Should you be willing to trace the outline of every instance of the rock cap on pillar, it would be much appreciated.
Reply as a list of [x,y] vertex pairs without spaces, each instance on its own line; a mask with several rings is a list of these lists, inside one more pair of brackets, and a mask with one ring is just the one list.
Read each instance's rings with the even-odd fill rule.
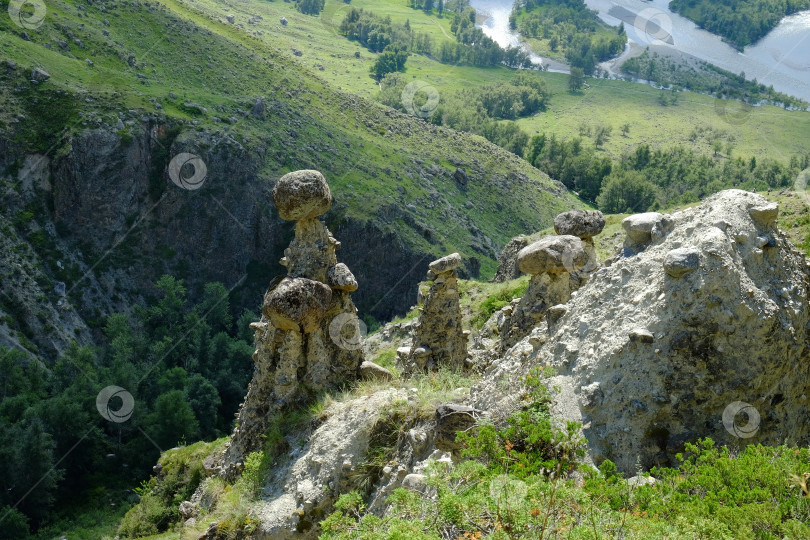
[[459,253],[453,253],[429,263],[429,270],[435,275],[454,270],[460,267],[462,262],[462,259]]
[[522,249],[517,256],[518,267],[522,273],[534,275],[546,273],[553,274],[560,274],[564,272],[573,272],[584,266],[587,261],[587,255],[579,237],[570,235],[560,235],[558,236],[548,236]]
[[580,210],[572,210],[558,215],[554,218],[554,226],[555,232],[559,235],[569,235],[578,237],[581,239],[591,238],[601,233],[605,226],[606,222],[604,215],[600,211]]
[[314,170],[300,170],[286,174],[277,182],[272,191],[272,196],[280,217],[288,221],[300,221],[315,218],[325,213],[331,208],[332,200],[331,190],[321,172]]
[[327,310],[332,296],[332,291],[329,286],[320,282],[300,277],[291,278],[286,276],[276,288],[266,295],[263,306],[263,312],[270,320],[274,327],[283,330],[302,330],[306,334],[316,329]]

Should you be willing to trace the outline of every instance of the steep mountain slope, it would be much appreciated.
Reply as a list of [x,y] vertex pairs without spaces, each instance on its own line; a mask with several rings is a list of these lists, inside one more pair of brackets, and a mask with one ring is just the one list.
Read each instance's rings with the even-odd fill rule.
[[[157,276],[167,272],[186,280],[193,291],[206,281],[219,280],[231,289],[237,305],[254,308],[266,283],[283,269],[275,264],[293,231],[272,213],[268,192],[277,178],[292,169],[319,168],[341,194],[325,221],[343,241],[341,257],[353,268],[361,285],[356,300],[361,311],[382,319],[413,304],[412,292],[419,277],[410,269],[436,255],[457,250],[470,254],[463,262],[467,276],[492,274],[499,249],[512,235],[545,227],[559,210],[582,205],[559,185],[514,156],[478,138],[438,128],[341,92],[301,69],[295,58],[228,22],[203,15],[184,2],[165,2],[49,2],[43,19],[1,17],[0,64],[0,155],[4,241],[21,260],[2,258],[2,340],[53,357],[74,335],[50,336],[42,328],[62,328],[71,305],[91,327],[112,310],[126,310],[146,293]],[[171,160],[183,151],[200,157],[207,171],[196,190],[182,189],[170,180],[169,168],[188,178],[199,171]],[[77,320],[78,336],[86,335],[84,322]],[[61,281],[67,299],[60,302]]]

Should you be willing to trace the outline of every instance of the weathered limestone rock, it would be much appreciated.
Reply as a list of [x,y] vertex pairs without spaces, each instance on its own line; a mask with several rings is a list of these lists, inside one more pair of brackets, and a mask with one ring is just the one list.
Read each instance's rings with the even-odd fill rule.
[[530,243],[527,237],[521,235],[511,239],[504,248],[498,260],[498,265],[496,273],[491,282],[505,282],[519,277],[521,273],[517,266],[517,253]]
[[[810,272],[806,259],[773,224],[776,210],[763,196],[738,190],[726,190],[706,199],[700,205],[669,215],[670,225],[666,234],[633,257],[620,258],[600,271],[568,303],[547,342],[524,359],[506,354],[474,391],[473,406],[489,410],[493,405],[495,371],[518,377],[533,366],[551,365],[558,373],[547,382],[554,389],[553,412],[560,419],[581,422],[591,458],[597,464],[609,457],[623,471],[635,471],[637,455],[643,467],[674,465],[686,442],[709,436],[721,445],[782,444],[785,440],[800,447],[810,443],[810,305],[808,299]],[[664,218],[646,216],[642,220],[629,219],[628,233],[641,235],[640,229],[652,231]],[[771,247],[759,247],[759,237],[770,239]],[[528,337],[514,347],[515,351],[528,343]],[[681,277],[672,278],[674,268]]]
[[520,271],[532,274],[527,291],[514,308],[501,329],[501,351],[504,352],[527,335],[544,320],[546,313],[550,307],[568,302],[579,281],[571,279],[571,274],[583,268],[588,259],[581,240],[576,236],[563,235],[559,236],[548,236],[522,249],[518,254],[517,260]]
[[352,273],[344,263],[339,263],[334,266],[330,267],[327,273],[327,281],[330,287],[340,290],[351,292],[357,290],[358,286],[356,279]]
[[456,271],[462,262],[458,252],[429,263],[430,272],[433,276],[433,283],[424,301],[422,312],[414,325],[413,344],[403,362],[403,373],[408,375],[426,371],[434,371],[443,366],[456,370],[463,368],[467,355],[467,337],[463,330]]
[[606,223],[604,216],[600,211],[574,210],[562,213],[555,217],[554,224],[555,232],[560,235],[571,235],[580,238],[587,258],[586,262],[581,269],[572,272],[572,288],[577,289],[586,283],[589,276],[598,269],[599,265],[593,237],[601,233]]
[[648,212],[646,213],[636,214],[629,216],[622,221],[622,226],[627,236],[624,245],[624,255],[631,256],[642,251],[649,245],[662,239],[672,228],[672,221],[670,217],[656,212]]
[[360,367],[360,375],[363,379],[372,380],[389,381],[393,379],[393,375],[389,370],[370,361],[364,361]]
[[437,408],[435,417],[436,425],[434,444],[437,449],[444,451],[451,452],[457,455],[461,449],[461,445],[456,442],[457,431],[467,431],[474,426],[477,418],[480,413],[472,407],[450,403],[441,405]]
[[276,288],[265,296],[263,308],[263,313],[276,328],[283,330],[299,330],[304,333],[310,333],[317,327],[327,308],[332,296],[332,290],[326,284],[304,278],[285,278]]
[[273,189],[272,196],[281,218],[288,221],[298,221],[312,219],[324,214],[331,208],[332,198],[328,184],[320,172],[313,170],[301,170],[286,174],[277,182]]
[[700,252],[694,248],[678,248],[667,253],[663,263],[664,268],[667,274],[675,278],[679,278],[698,269],[700,262]]
[[554,220],[554,226],[555,232],[559,235],[569,235],[579,237],[580,239],[591,238],[602,232],[606,223],[604,216],[601,212],[597,211],[579,210],[573,210],[557,215]]
[[274,280],[264,298],[262,321],[250,325],[255,332],[254,375],[238,415],[238,423],[226,448],[220,466],[220,474],[232,479],[242,467],[245,457],[251,452],[261,449],[269,415],[304,401],[314,392],[338,387],[346,381],[358,378],[363,357],[361,327],[349,292],[357,290],[357,282],[347,266],[337,262],[335,251],[340,245],[317,217],[329,209],[332,199],[328,184],[318,171],[297,171],[283,176],[273,189],[273,197],[282,219],[296,220],[295,237],[285,252],[286,277]]

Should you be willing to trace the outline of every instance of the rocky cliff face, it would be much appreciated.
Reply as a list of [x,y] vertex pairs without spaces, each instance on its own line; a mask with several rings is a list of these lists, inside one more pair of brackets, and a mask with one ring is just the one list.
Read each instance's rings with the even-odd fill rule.
[[[3,214],[7,220],[29,207],[35,210],[30,225],[15,227],[23,244],[29,234],[42,229],[53,244],[47,249],[32,244],[31,264],[42,269],[42,278],[34,271],[15,284],[6,282],[1,310],[15,319],[35,320],[37,312],[51,312],[42,293],[32,289],[16,290],[24,281],[65,282],[68,302],[84,322],[115,311],[125,311],[148,295],[163,272],[184,279],[191,291],[210,281],[220,281],[232,290],[232,306],[253,309],[260,303],[259,293],[273,276],[285,272],[278,262],[293,233],[291,225],[278,218],[266,202],[277,171],[290,159],[303,160],[309,148],[271,148],[262,141],[243,142],[233,130],[192,129],[187,122],[133,112],[120,114],[129,135],[121,136],[119,126],[102,123],[73,133],[42,154],[29,153],[23,145],[13,142],[14,132],[0,135],[2,149]],[[390,189],[399,184],[387,204],[364,212],[364,196],[355,196],[352,185],[345,186],[324,221],[345,240],[340,255],[353,270],[361,286],[356,298],[361,311],[382,319],[404,312],[413,304],[413,291],[420,278],[412,269],[435,258],[439,237],[434,215],[441,212],[443,224],[453,224],[452,234],[470,241],[471,255],[464,258],[460,274],[477,276],[483,257],[495,257],[499,231],[480,231],[471,220],[473,213],[495,211],[481,204],[455,209],[436,187],[453,181],[452,172],[424,159],[424,154],[399,171],[364,168],[363,174]],[[525,165],[516,166],[510,176],[502,176],[503,163],[490,167],[474,159],[466,163],[469,192],[491,184],[495,191],[515,192],[520,184],[535,191],[537,180],[519,172]],[[173,183],[169,172],[173,157],[185,152],[201,154],[207,173],[198,190],[183,189]],[[27,335],[37,352],[52,360],[61,348],[33,323]],[[268,122],[305,126],[298,113],[283,102],[276,102]],[[373,127],[379,122],[408,126],[420,121],[397,114],[389,118],[373,110],[358,108],[357,117],[375,116],[365,122]],[[330,151],[329,167],[338,175],[348,174],[342,156],[330,138],[321,149]],[[0,339],[8,345],[17,341],[8,328]],[[448,140],[463,148],[466,139],[456,134]],[[58,318],[47,316],[43,326],[59,326]],[[76,266],[71,272],[57,268],[57,261]],[[432,130],[425,137],[442,137],[443,130]],[[520,224],[512,220],[502,224],[507,230]],[[10,304],[20,304],[21,313],[11,313]],[[390,137],[405,137],[407,133],[395,132]],[[280,139],[289,139],[287,130]]]
[[[626,471],[633,471],[638,458],[644,467],[671,464],[684,443],[706,435],[721,443],[805,444],[810,438],[808,323],[808,263],[775,226],[778,208],[759,195],[730,189],[708,198],[700,206],[669,215],[644,214],[627,218],[623,225],[628,237],[623,249],[570,298],[547,336],[528,337],[514,346],[490,370],[488,381],[534,365],[554,366],[558,372],[549,385],[559,389],[554,405],[560,417],[581,422],[595,462],[609,458]],[[478,407],[495,406],[489,382],[485,382],[475,394]]]

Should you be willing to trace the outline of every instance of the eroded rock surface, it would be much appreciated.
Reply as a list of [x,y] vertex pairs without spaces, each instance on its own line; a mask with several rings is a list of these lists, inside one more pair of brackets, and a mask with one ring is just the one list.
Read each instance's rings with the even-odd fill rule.
[[363,359],[363,346],[359,321],[349,292],[357,289],[356,279],[345,265],[337,262],[335,251],[340,245],[317,217],[327,211],[331,203],[331,194],[323,176],[318,171],[298,171],[284,175],[273,189],[274,201],[283,219],[296,219],[295,238],[286,250],[283,261],[289,274],[281,280],[274,280],[264,299],[262,320],[251,325],[255,332],[254,375],[238,415],[238,423],[226,448],[220,467],[221,474],[232,479],[241,469],[248,453],[261,450],[269,414],[295,406],[316,392],[338,388],[347,381],[357,379]]
[[[807,297],[810,280],[807,260],[774,225],[777,208],[760,195],[730,189],[706,199],[701,205],[666,216],[657,213],[629,217],[624,224],[631,243],[644,248],[634,256],[619,258],[610,266],[600,269],[566,305],[545,343],[533,345],[527,336],[491,369],[485,382],[475,389],[473,404],[478,408],[495,407],[493,388],[498,377],[511,377],[537,365],[551,365],[559,372],[548,384],[559,389],[554,398],[555,412],[560,418],[582,422],[593,460],[597,463],[609,457],[624,471],[635,471],[637,456],[644,467],[674,464],[674,457],[688,441],[707,436],[722,444],[808,444],[810,437],[810,352],[807,345],[810,314]],[[750,416],[740,413],[750,405],[757,413]]]
[[440,366],[456,370],[462,369],[467,358],[467,337],[463,330],[456,270],[461,264],[461,257],[457,252],[429,263],[429,276],[433,281],[418,319],[413,326],[413,338],[412,347],[401,355],[403,366],[403,372],[407,375],[428,371],[436,371]]

